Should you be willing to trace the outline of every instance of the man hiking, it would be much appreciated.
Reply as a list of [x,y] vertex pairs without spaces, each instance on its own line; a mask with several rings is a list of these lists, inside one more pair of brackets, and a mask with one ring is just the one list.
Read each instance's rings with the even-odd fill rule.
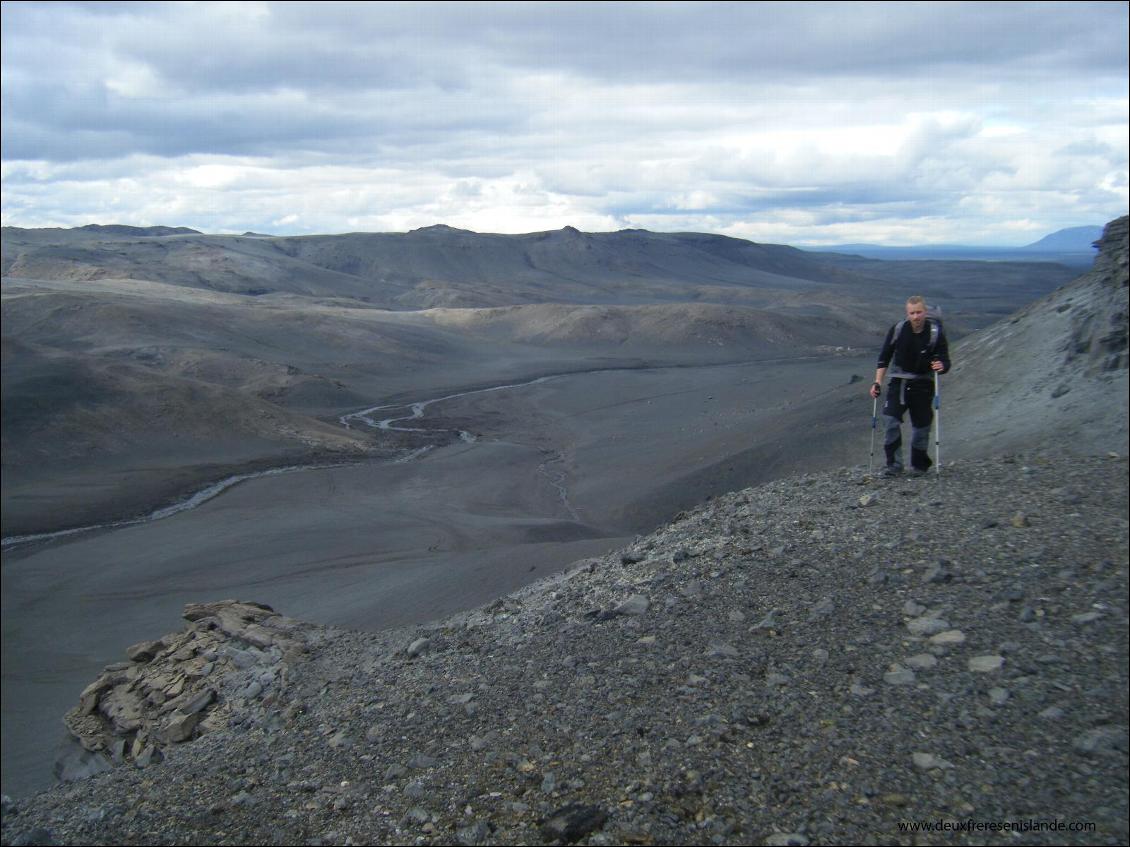
[[902,451],[902,422],[904,412],[909,411],[912,431],[910,452],[912,472],[918,474],[925,473],[933,463],[928,454],[930,428],[933,420],[932,402],[935,389],[935,374],[945,374],[950,368],[948,346],[940,321],[927,315],[927,308],[922,296],[912,296],[906,302],[906,319],[895,324],[888,332],[879,355],[875,377],[869,393],[874,399],[880,396],[884,377],[890,377],[883,409],[885,428],[886,476],[894,476],[903,472]]

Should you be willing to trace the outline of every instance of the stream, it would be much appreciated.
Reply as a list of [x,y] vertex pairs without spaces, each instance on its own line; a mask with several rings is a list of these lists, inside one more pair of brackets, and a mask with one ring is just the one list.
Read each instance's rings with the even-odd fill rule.
[[[347,463],[289,466],[231,476],[209,485],[183,500],[140,517],[45,533],[11,536],[0,540],[1,549],[5,550],[29,544],[58,539],[95,531],[117,529],[160,520],[200,506],[238,484],[249,480],[303,471],[319,470],[342,466]],[[422,419],[426,409],[434,404],[476,394],[493,392],[539,384],[566,374],[555,374],[541,377],[521,383],[513,383],[455,393],[423,401],[375,406],[341,416],[338,421],[347,429],[352,428],[352,422],[360,422],[374,429],[397,432],[433,433],[454,432],[466,443],[473,443],[476,439],[472,433],[465,431],[395,426],[399,422]],[[428,445],[409,452],[393,461],[397,463],[409,462],[433,449],[435,445]],[[380,419],[372,417],[376,412],[409,408],[410,414]],[[551,482],[557,488],[566,507],[573,513],[562,484],[551,478]],[[538,471],[548,475],[544,468],[558,457],[550,457]]]

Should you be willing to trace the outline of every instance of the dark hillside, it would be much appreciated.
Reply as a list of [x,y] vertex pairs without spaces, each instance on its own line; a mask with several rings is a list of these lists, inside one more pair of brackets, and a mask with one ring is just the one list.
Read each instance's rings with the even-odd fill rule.
[[629,304],[696,301],[768,307],[799,295],[866,305],[899,300],[906,288],[927,285],[961,313],[976,316],[988,291],[994,308],[1013,308],[1071,278],[1069,270],[1050,264],[983,266],[976,263],[950,263],[939,274],[924,263],[902,263],[896,267],[714,235],[631,230],[609,233],[585,233],[572,229],[521,235],[491,235],[437,226],[404,233],[372,233],[284,238],[175,234],[181,230],[130,233],[131,228],[106,227],[77,230],[4,230],[3,275],[45,280],[116,278],[140,279],[242,294],[289,293],[320,297],[346,297],[384,308],[483,307],[536,303]]

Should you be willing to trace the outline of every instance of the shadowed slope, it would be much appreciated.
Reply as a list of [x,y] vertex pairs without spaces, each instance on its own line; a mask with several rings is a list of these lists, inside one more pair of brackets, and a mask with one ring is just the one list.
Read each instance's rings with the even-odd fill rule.
[[[533,303],[624,304],[697,301],[765,306],[801,293],[858,303],[898,299],[907,279],[924,269],[904,267],[893,276],[875,262],[859,264],[849,257],[823,256],[780,245],[761,244],[717,235],[629,230],[610,233],[582,233],[570,227],[556,231],[518,235],[481,234],[438,225],[406,233],[366,233],[282,238],[191,234],[135,235],[101,230],[4,230],[3,269],[4,276],[50,279],[134,278],[243,294],[292,293],[320,297],[349,297],[386,308],[486,307]],[[943,297],[961,297],[984,287],[984,268],[976,263],[946,263]],[[1054,265],[1024,267],[1022,285],[1032,294],[1046,292],[1070,278],[1070,271]]]

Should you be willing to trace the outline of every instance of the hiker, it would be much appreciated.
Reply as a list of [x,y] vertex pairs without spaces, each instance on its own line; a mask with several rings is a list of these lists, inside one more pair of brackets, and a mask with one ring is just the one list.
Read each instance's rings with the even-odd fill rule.
[[902,451],[902,422],[904,412],[909,411],[912,431],[910,452],[912,472],[918,474],[925,473],[933,463],[928,454],[929,435],[933,417],[932,403],[936,386],[935,374],[945,374],[950,368],[948,346],[940,321],[936,318],[927,316],[927,307],[922,296],[912,296],[906,302],[906,319],[895,324],[888,332],[879,355],[874,382],[870,390],[870,397],[880,397],[884,377],[890,377],[883,409],[885,428],[886,476],[894,476],[903,472]]

